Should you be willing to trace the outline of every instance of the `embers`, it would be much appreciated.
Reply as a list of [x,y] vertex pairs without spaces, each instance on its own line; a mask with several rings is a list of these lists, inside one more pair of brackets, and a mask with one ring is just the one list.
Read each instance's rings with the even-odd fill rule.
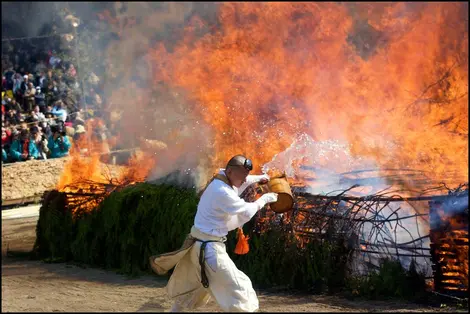
[[468,253],[469,246],[468,237],[468,191],[465,195],[448,196],[450,197],[443,201],[430,201],[430,225],[431,253],[433,265],[434,285],[435,291],[458,296],[464,296],[468,295]]

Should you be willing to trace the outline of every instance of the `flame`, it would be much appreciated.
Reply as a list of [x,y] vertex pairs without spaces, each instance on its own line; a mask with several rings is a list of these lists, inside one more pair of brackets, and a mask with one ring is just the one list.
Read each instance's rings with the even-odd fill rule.
[[458,286],[446,286],[446,289],[451,290],[464,290],[468,289],[468,256],[469,250],[468,227],[468,219],[463,219],[459,215],[447,213],[443,207],[436,207],[437,212],[443,229],[437,232],[442,232],[446,236],[434,240],[438,246],[437,254],[439,258],[438,262],[441,266],[442,275],[446,278],[440,281],[445,284],[452,284]]
[[449,182],[466,182],[468,175],[468,61],[467,4],[461,3],[271,3],[221,3],[218,17],[219,28],[215,29],[211,24],[196,17],[186,26],[184,38],[169,51],[163,43],[154,48],[152,61],[155,83],[166,82],[172,86],[186,89],[197,112],[214,131],[214,147],[213,166],[218,167],[235,154],[244,153],[254,160],[257,170],[276,154],[286,149],[298,134],[305,132],[317,140],[339,139],[348,142],[354,155],[374,158],[381,168],[412,168],[426,170],[431,178]]
[[[100,158],[105,157],[109,154],[110,149],[107,141],[99,140],[92,135],[88,135],[81,138],[71,146],[69,161],[65,165],[57,186],[57,190],[61,192],[74,193],[79,193],[71,197],[70,201],[80,202],[80,197],[86,210],[93,210],[103,200],[105,195],[108,195],[117,188],[144,181],[157,162],[153,149],[155,145],[151,146],[148,140],[144,141],[147,145],[142,145],[146,150],[137,151],[134,155],[129,158],[126,166],[116,167],[113,172],[110,167],[100,161]],[[89,119],[86,124],[86,134],[91,134],[95,129],[103,127],[104,123],[99,119]],[[86,193],[96,194],[103,193],[103,197],[96,199],[90,198],[86,200]],[[165,143],[159,143],[157,149],[162,149],[166,148]],[[88,153],[83,157],[84,150]]]

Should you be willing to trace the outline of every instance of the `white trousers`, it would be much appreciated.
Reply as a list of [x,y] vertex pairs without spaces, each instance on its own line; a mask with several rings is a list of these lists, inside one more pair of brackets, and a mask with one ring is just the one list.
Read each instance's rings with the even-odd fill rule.
[[[238,269],[227,253],[225,243],[219,242],[215,242],[207,243],[205,250],[205,270],[209,283],[209,288],[204,288],[201,283],[201,269],[199,263],[199,258],[201,242],[197,241],[179,262],[176,266],[166,288],[170,298],[175,301],[176,308],[194,309],[208,303],[212,296],[223,311],[236,312],[253,312],[258,310],[259,306],[258,298],[252,286],[251,280],[242,272]],[[191,231],[191,235],[196,238],[202,240],[212,240],[213,238],[202,233],[193,227]]]

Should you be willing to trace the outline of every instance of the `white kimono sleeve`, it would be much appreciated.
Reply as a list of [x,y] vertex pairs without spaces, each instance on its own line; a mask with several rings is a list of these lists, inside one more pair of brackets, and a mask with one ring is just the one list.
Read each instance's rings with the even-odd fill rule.
[[235,216],[231,216],[229,221],[227,223],[227,227],[228,231],[231,231],[237,228],[241,227],[251,219],[251,217],[247,219],[247,217],[243,215],[233,215]]
[[217,203],[222,211],[228,214],[231,216],[228,225],[228,229],[232,230],[243,225],[245,223],[249,221],[257,212],[260,209],[258,204],[254,202],[252,203],[246,202],[235,193],[235,191],[229,191],[227,190],[218,197]]
[[238,195],[241,195],[246,188],[252,184],[255,183],[259,182],[262,179],[267,177],[264,175],[248,175],[246,179],[246,182],[241,185],[239,189],[238,187]]

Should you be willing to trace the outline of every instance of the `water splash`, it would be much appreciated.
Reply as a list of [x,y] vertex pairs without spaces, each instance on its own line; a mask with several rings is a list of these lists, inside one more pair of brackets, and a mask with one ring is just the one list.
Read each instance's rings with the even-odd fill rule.
[[379,176],[374,177],[362,178],[358,176],[354,178],[347,177],[345,174],[366,169],[377,169],[377,165],[374,160],[352,155],[350,145],[336,140],[332,140],[316,141],[307,134],[300,134],[286,150],[275,155],[271,161],[262,166],[262,172],[272,171],[285,173],[288,177],[300,180],[306,184],[309,192],[313,194],[329,194],[335,191],[340,192],[356,184],[362,186],[349,191],[353,195],[360,195],[369,194],[382,189],[389,187],[385,179]]

